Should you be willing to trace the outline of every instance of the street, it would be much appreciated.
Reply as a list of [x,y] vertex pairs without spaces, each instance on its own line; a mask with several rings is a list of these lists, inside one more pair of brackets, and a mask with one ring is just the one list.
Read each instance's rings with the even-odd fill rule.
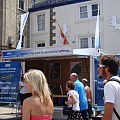
[[[0,120],[22,120],[21,116],[18,114],[18,110],[15,108],[17,108],[15,104],[14,105],[7,103],[0,103]],[[63,116],[62,111],[62,107],[58,106],[59,107],[54,107],[54,109],[53,120],[66,120],[67,116]]]

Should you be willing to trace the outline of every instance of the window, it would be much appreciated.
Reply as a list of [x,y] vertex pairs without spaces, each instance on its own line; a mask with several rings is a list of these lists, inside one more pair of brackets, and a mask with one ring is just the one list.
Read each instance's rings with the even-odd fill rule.
[[22,39],[21,46],[22,48],[25,47],[25,36],[22,35]]
[[79,48],[94,48],[95,46],[95,37],[83,37],[79,39]]
[[38,46],[36,47],[45,47],[45,43],[40,43],[36,45]]
[[95,37],[92,37],[92,48],[95,48]]
[[[97,16],[98,10],[98,4],[90,4],[85,6],[81,6],[79,7],[80,15],[80,19],[86,18],[90,18],[96,16]],[[100,12],[99,11],[99,13],[100,13]]]
[[93,6],[92,4],[92,16],[97,16],[98,10],[98,4],[94,4]]
[[50,71],[49,79],[52,80],[60,80],[60,63],[53,63],[55,62],[49,64],[49,73]]
[[[25,37],[26,36],[22,35],[21,48],[25,47]],[[20,39],[20,34],[19,36],[19,41]]]
[[42,15],[37,15],[37,31],[44,31],[45,29],[45,14],[40,14]]
[[19,8],[23,10],[25,10],[25,0],[19,0]]
[[80,43],[81,48],[88,48],[88,38],[81,38]]
[[87,18],[88,17],[87,6],[82,6],[84,7],[80,7],[80,18]]

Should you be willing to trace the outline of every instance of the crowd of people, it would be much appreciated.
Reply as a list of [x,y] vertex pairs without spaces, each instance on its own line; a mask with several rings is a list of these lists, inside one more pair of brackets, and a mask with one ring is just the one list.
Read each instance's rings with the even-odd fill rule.
[[[28,71],[23,75],[22,76],[19,85],[21,100],[21,105],[23,105],[22,110],[21,108],[22,116],[22,120],[52,120],[52,116],[54,111],[54,107],[53,102],[51,98],[51,92],[48,86],[48,84],[45,76],[43,72],[39,70],[36,70],[32,69]],[[119,61],[118,59],[111,55],[102,55],[100,59],[98,69],[98,73],[100,78],[104,78],[105,79],[104,84],[105,84],[104,89],[104,99],[105,103],[104,110],[104,114],[102,118],[102,120],[115,120],[119,119],[120,111],[119,103],[120,95],[120,78],[118,77]],[[67,95],[68,97],[66,102],[65,100],[65,104],[72,108],[71,112],[68,116],[67,120],[88,120],[91,118],[92,110],[92,93],[90,88],[88,84],[88,79],[84,78],[80,81],[77,74],[75,73],[71,73],[70,76],[70,80],[66,82],[66,87]]]

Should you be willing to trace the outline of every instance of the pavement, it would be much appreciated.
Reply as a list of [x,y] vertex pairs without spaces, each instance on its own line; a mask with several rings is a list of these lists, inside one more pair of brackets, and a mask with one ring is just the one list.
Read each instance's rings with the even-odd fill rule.
[[[18,105],[6,103],[0,103],[0,120],[22,120],[22,118],[20,114],[19,113],[19,109]],[[54,109],[53,120],[66,120],[67,118],[67,116],[64,116],[62,113],[62,106],[55,106]]]

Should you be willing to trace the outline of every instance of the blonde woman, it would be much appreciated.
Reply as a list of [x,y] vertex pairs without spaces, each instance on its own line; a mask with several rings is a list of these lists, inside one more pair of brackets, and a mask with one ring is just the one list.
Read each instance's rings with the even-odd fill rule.
[[53,103],[50,96],[51,93],[50,92],[46,78],[44,74],[39,70],[29,70],[28,72],[24,74],[24,77],[28,92],[31,92],[32,94],[32,96],[24,100],[23,105],[23,115],[22,120],[52,120],[52,115],[54,110],[53,105]]

